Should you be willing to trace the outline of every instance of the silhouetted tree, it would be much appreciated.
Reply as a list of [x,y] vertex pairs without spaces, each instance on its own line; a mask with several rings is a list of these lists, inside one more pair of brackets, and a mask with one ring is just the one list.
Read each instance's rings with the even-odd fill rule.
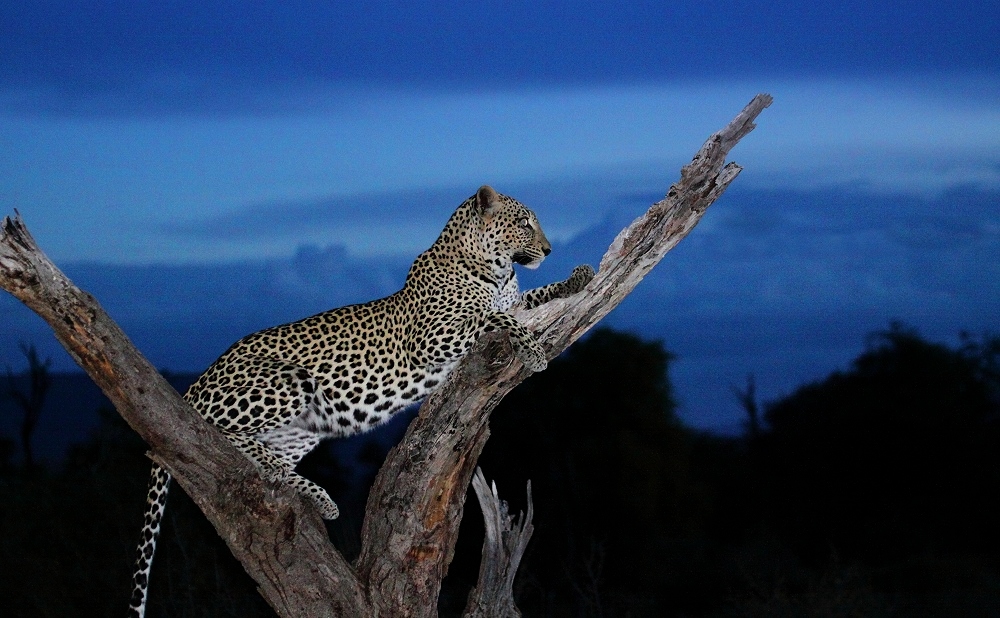
[[[690,477],[691,434],[679,424],[668,369],[672,357],[659,342],[644,341],[635,336],[599,328],[550,364],[548,371],[533,376],[500,404],[491,424],[493,435],[481,458],[484,469],[497,474],[499,487],[519,487],[530,477],[535,493],[536,533],[523,566],[523,606],[528,615],[542,615],[556,606],[575,606],[578,615],[653,615],[661,609],[660,602],[688,584],[666,565],[688,557],[683,544],[701,534],[706,514],[705,488]],[[670,607],[678,607],[677,597],[670,599]]]
[[14,449],[14,441],[0,436],[0,475],[8,474],[11,470],[13,464],[11,462]]
[[32,436],[37,425],[51,381],[49,373],[51,359],[40,360],[34,344],[26,344],[22,342],[19,347],[28,362],[28,370],[23,374],[27,379],[28,384],[27,393],[18,387],[16,378],[9,367],[7,369],[8,387],[8,393],[21,409],[23,414],[20,432],[21,443],[24,459],[24,466],[26,470],[34,470],[35,464],[31,443]]
[[755,376],[751,373],[747,375],[745,388],[741,389],[731,384],[731,390],[738,400],[741,406],[747,415],[746,427],[750,438],[754,438],[758,436],[761,428],[760,421],[759,405],[756,391]]
[[765,416],[769,429],[756,446],[764,471],[773,484],[773,508],[783,530],[807,554],[819,559],[833,548],[844,556],[876,563],[924,553],[997,552],[1000,493],[1000,439],[997,398],[996,341],[989,341],[955,350],[923,340],[914,332],[896,324],[872,337],[867,351],[856,359],[848,371],[834,373],[825,380],[800,388],[793,395],[768,407]]
[[[352,566],[331,546],[316,512],[288,486],[267,482],[229,442],[196,414],[154,370],[94,299],[72,284],[39,249],[20,217],[5,218],[0,226],[0,284],[46,320],[61,341],[152,449],[152,455],[197,502],[278,613],[288,616],[315,615],[359,616],[392,615],[435,616],[441,582],[452,561],[467,488],[488,435],[488,418],[500,399],[531,373],[510,356],[509,341],[502,333],[489,333],[478,342],[441,387],[422,404],[420,413],[381,468],[368,499],[360,556]],[[664,197],[614,239],[584,294],[519,315],[525,327],[536,333],[550,357],[558,355],[611,311],[692,227],[741,170],[738,165],[724,163],[729,150],[754,127],[754,118],[773,101],[769,95],[759,95],[729,124],[706,142]],[[681,521],[663,498],[671,489],[651,468],[666,463],[654,445],[656,424],[652,436],[618,427],[613,451],[620,456],[621,483],[658,491],[654,508],[620,492],[619,497],[630,502],[632,521],[655,526],[666,512],[668,521]],[[483,573],[508,566],[484,561]],[[662,410],[645,410],[646,416],[660,415]]]

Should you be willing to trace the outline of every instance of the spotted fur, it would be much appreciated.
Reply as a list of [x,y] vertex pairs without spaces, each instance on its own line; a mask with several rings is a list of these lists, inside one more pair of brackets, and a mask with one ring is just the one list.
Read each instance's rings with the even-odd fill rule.
[[[507,330],[517,358],[532,371],[544,370],[548,361],[536,338],[507,311],[519,303],[529,308],[580,292],[595,274],[591,266],[578,266],[568,279],[521,294],[512,263],[535,269],[552,250],[533,212],[515,200],[485,186],[456,209],[437,241],[416,259],[401,290],[383,299],[336,309],[249,335],[234,344],[190,386],[184,398],[252,461],[265,479],[287,482],[316,506],[324,519],[336,519],[339,510],[324,489],[293,471],[298,462],[323,439],[348,436],[372,429],[434,390],[484,331]],[[144,615],[152,559],[171,475],[154,463],[151,477],[145,522],[137,558],[130,616]]]

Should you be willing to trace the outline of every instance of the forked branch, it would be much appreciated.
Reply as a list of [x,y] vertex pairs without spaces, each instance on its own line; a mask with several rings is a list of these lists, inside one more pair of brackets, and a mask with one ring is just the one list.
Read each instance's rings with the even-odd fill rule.
[[[434,616],[438,589],[451,561],[468,486],[480,454],[489,435],[488,416],[504,396],[530,373],[512,357],[509,344],[500,332],[483,338],[436,392],[428,398],[400,444],[391,451],[370,492],[364,524],[358,572],[376,603],[398,616]],[[729,125],[709,138],[662,200],[618,234],[601,261],[599,272],[583,292],[569,298],[554,300],[517,317],[538,336],[551,359],[556,356],[616,307],[660,259],[694,227],[710,204],[730,185],[742,168],[725,160],[731,148],[754,128],[754,119],[773,101],[769,95],[758,95]]]
[[477,468],[472,483],[483,513],[485,533],[478,582],[470,593],[468,602],[462,618],[518,618],[522,615],[515,605],[513,595],[514,578],[534,529],[532,524],[533,510],[530,480],[527,485],[527,513],[515,518],[508,513],[507,503],[499,498],[495,481],[490,487],[481,469]]
[[[0,223],[0,284],[46,320],[67,350],[108,396],[123,417],[150,445],[153,458],[166,467],[208,517],[280,616],[435,616],[439,587],[451,561],[467,489],[479,455],[488,436],[488,417],[501,398],[529,374],[512,356],[508,342],[495,333],[482,339],[423,408],[381,470],[369,498],[358,565],[353,569],[331,545],[319,516],[287,486],[263,482],[247,459],[185,403],[130,342],[93,297],[77,288],[40,250],[18,214]],[[615,307],[671,248],[693,228],[709,205],[726,189],[741,169],[725,160],[730,149],[754,127],[753,120],[772,102],[769,95],[758,95],[730,124],[707,141],[664,198],[617,236],[602,260],[598,274],[582,294],[549,303],[518,317],[541,338],[550,358],[557,355]]]

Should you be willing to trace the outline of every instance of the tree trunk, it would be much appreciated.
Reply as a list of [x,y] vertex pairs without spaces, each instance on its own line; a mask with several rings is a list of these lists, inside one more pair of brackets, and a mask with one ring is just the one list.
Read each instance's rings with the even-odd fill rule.
[[[489,434],[488,417],[502,397],[531,373],[512,357],[509,341],[502,332],[483,337],[440,388],[428,398],[400,444],[393,449],[377,477],[367,505],[360,558],[353,569],[332,546],[318,514],[288,486],[264,482],[247,459],[185,403],[130,342],[93,297],[73,285],[40,250],[18,214],[0,225],[0,286],[15,295],[50,324],[61,343],[107,395],[125,419],[151,447],[150,457],[165,467],[205,513],[280,617],[358,616],[435,616],[438,592],[452,558],[467,491],[478,458]],[[758,95],[727,127],[710,137],[664,198],[617,236],[602,260],[597,274],[583,293],[519,313],[518,317],[538,338],[552,359],[614,308],[665,254],[693,228],[709,205],[726,189],[742,168],[724,160],[732,147],[755,127],[753,120],[772,102],[769,95]],[[480,598],[501,598],[506,592],[476,589]],[[485,578],[506,587],[505,577]],[[495,552],[498,560],[510,559],[511,553]],[[506,572],[507,564],[491,567],[497,573]]]

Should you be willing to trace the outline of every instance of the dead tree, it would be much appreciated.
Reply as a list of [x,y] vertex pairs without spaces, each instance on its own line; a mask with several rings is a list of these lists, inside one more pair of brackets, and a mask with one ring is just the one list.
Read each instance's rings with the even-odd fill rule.
[[746,387],[741,389],[734,385],[730,386],[731,391],[738,400],[747,415],[746,427],[749,438],[757,438],[760,434],[761,427],[759,406],[754,375],[753,373],[748,373],[746,381]]
[[34,431],[40,417],[51,381],[49,370],[51,359],[41,360],[34,345],[21,342],[20,348],[29,365],[28,370],[23,374],[27,379],[27,392],[23,391],[18,387],[16,378],[9,367],[6,371],[9,385],[8,394],[22,410],[23,414],[20,435],[24,459],[23,466],[26,471],[33,471],[35,464],[31,442]]
[[[92,296],[74,286],[38,248],[18,214],[0,225],[0,284],[48,322],[60,341],[150,447],[149,456],[167,469],[207,516],[280,617],[434,617],[441,583],[452,558],[468,487],[489,432],[488,417],[502,397],[530,374],[512,355],[509,341],[503,333],[492,333],[482,338],[446,381],[423,405],[401,443],[391,451],[371,490],[362,531],[362,550],[355,566],[348,563],[334,548],[316,511],[287,485],[264,482],[244,455],[189,407],[138,351]],[[618,234],[601,261],[599,272],[583,293],[519,314],[519,318],[538,338],[552,359],[613,309],[665,254],[693,228],[709,205],[728,187],[742,168],[725,160],[731,148],[754,127],[754,119],[772,102],[769,95],[758,95],[729,125],[709,138],[662,200]],[[502,616],[513,606],[508,589],[494,592],[477,589],[474,601],[491,598],[494,608],[475,608],[476,615]],[[508,564],[485,564],[492,572],[479,580],[506,587]],[[509,560],[515,552],[487,552],[498,560]]]
[[499,499],[496,484],[489,486],[481,470],[477,468],[472,483],[483,513],[485,532],[480,572],[477,584],[470,592],[463,618],[518,618],[522,615],[513,602],[513,586],[515,575],[533,531],[533,506],[530,480],[527,485],[527,513],[515,519],[509,515],[506,502]]

